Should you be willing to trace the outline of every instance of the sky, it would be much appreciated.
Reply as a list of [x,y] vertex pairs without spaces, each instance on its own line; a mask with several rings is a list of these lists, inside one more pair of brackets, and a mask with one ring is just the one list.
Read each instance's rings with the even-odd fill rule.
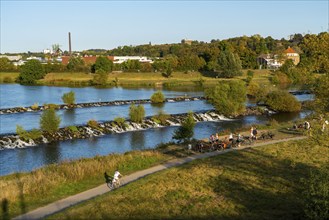
[[62,50],[68,50],[68,32],[71,32],[72,46],[72,51],[80,51],[90,49],[112,49],[119,46],[147,44],[150,42],[154,44],[178,43],[183,39],[188,39],[209,42],[213,39],[221,40],[244,35],[248,36],[259,34],[264,37],[271,36],[276,39],[287,38],[292,34],[298,33],[305,34],[309,33],[316,34],[328,30],[329,22],[329,0],[300,1],[296,0],[285,1],[281,0],[272,1],[262,0],[251,1],[245,0],[219,1],[150,1],[90,1],[86,0],[82,1],[58,1],[0,0],[1,11],[1,24],[0,53],[40,52],[54,44],[60,44]]

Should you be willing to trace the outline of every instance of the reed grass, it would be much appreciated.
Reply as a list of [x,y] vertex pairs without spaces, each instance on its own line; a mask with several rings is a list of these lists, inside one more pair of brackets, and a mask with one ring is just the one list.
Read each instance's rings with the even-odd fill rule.
[[194,161],[188,164],[156,173],[134,182],[114,191],[69,209],[56,215],[49,217],[49,219],[265,219],[303,219],[302,194],[302,187],[300,183],[300,178],[307,177],[309,170],[329,163],[329,148],[313,145],[305,145],[309,141],[304,140],[271,145],[244,150],[231,152],[211,158]]
[[122,174],[126,175],[135,171],[144,169],[169,159],[170,156],[162,154],[156,151],[150,150],[148,151],[135,151],[123,154],[113,154],[106,156],[99,156],[89,159],[81,159],[73,161],[69,161],[63,162],[57,165],[55,164],[27,173],[19,173],[6,176],[0,177],[0,201],[6,198],[9,202],[9,213],[10,217],[16,216],[26,211],[31,210],[62,198],[72,195],[99,185],[105,182],[104,175],[105,170],[110,176],[118,168]]

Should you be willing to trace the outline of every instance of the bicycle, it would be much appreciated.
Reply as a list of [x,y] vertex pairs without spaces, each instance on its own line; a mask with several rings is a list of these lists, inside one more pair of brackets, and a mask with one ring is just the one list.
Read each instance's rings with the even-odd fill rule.
[[111,181],[107,182],[107,186],[112,190],[117,188],[121,186],[121,183],[119,179],[118,180],[114,182],[113,179]]

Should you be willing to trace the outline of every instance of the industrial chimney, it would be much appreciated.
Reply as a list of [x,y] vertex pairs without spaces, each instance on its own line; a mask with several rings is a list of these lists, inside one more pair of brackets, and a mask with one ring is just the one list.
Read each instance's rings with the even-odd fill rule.
[[69,39],[69,54],[71,57],[71,51],[72,53],[71,48],[71,34],[69,31],[68,35]]

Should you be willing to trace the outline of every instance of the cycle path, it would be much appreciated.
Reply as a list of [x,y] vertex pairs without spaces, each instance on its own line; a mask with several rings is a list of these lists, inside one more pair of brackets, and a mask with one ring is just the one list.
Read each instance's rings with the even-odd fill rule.
[[[192,156],[176,159],[171,160],[163,164],[157,165],[153,167],[144,170],[138,171],[129,175],[125,176],[121,179],[123,183],[122,186],[159,171],[169,168],[181,165],[192,161],[198,159],[206,158],[226,153],[237,150],[241,150],[254,147],[262,146],[288,141],[305,139],[307,137],[301,136],[299,137],[287,138],[258,143],[231,149],[227,149],[223,151],[216,151],[207,153],[192,155]],[[67,208],[82,202],[93,198],[106,193],[110,191],[110,190],[105,183],[99,186],[72,196],[62,199],[31,211],[17,217],[13,218],[14,220],[37,219],[41,219]]]

